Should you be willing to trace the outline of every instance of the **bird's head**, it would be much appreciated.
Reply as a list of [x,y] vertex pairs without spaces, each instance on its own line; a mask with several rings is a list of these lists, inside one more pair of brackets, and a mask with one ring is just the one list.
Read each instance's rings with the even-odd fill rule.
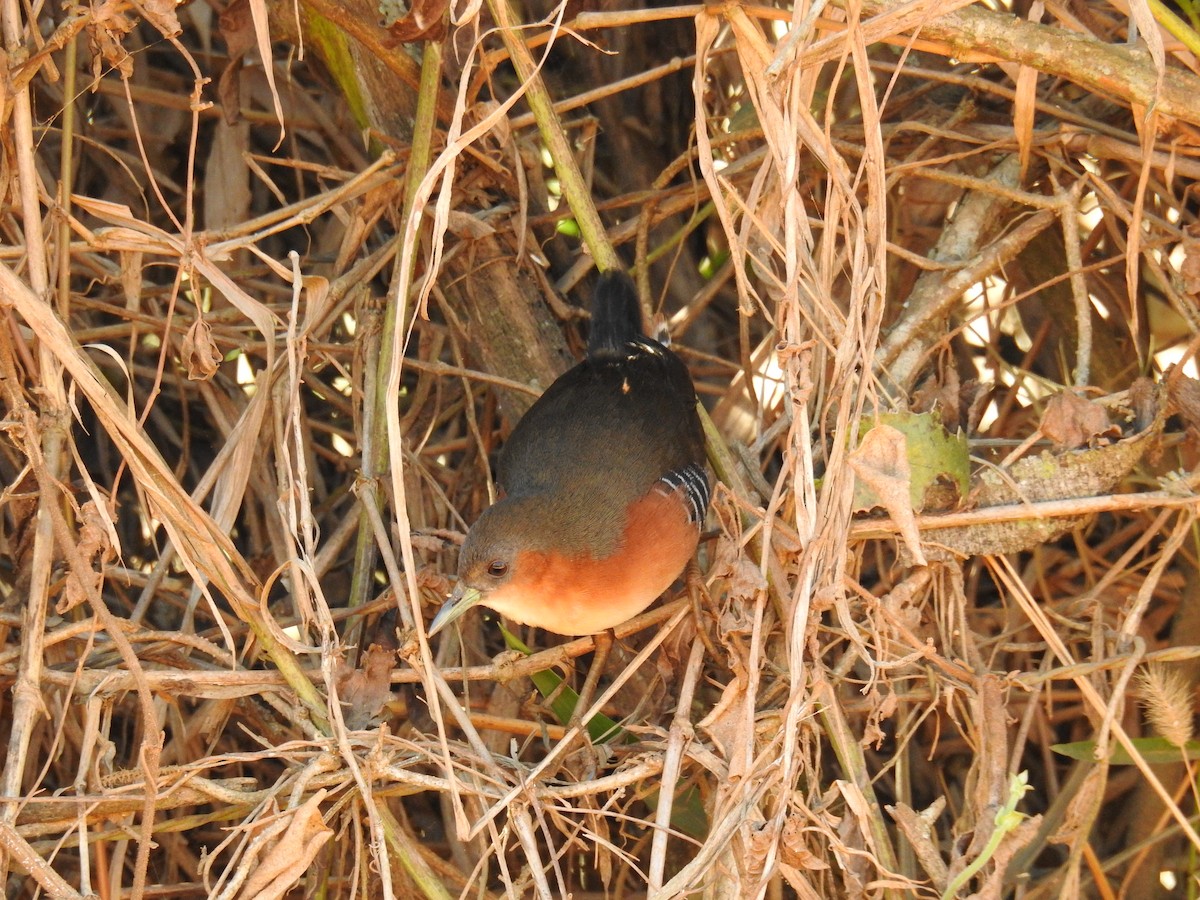
[[592,618],[605,618],[614,570],[604,564],[623,546],[627,504],[598,487],[578,485],[571,491],[546,491],[506,498],[486,510],[471,529],[459,553],[458,584],[429,627],[430,637],[474,607],[482,605],[512,620],[563,634],[593,633],[588,624]]
[[429,636],[433,635],[477,605],[508,612],[503,602],[493,602],[493,598],[503,598],[506,589],[517,585],[522,575],[521,564],[527,557],[527,551],[537,550],[537,536],[542,530],[535,505],[508,498],[487,509],[470,530],[460,551],[457,585],[430,625]]

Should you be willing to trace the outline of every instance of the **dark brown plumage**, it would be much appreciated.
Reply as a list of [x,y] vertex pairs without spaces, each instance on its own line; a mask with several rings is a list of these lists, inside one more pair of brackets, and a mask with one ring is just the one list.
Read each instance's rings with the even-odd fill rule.
[[643,335],[641,313],[632,284],[624,274],[605,273],[597,284],[587,358],[557,379],[519,422],[500,453],[496,474],[505,496],[475,522],[460,553],[459,585],[430,628],[433,633],[478,603],[514,619],[564,634],[586,634],[613,627],[643,610],[677,577],[695,549],[710,494],[704,464],[704,438],[695,406],[695,390],[685,365],[671,350]]

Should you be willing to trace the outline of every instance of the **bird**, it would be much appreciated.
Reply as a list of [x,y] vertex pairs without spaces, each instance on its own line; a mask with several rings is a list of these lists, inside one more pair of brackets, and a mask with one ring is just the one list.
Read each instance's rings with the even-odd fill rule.
[[429,626],[431,636],[479,604],[511,620],[565,636],[604,633],[642,612],[679,577],[696,550],[710,499],[704,439],[693,381],[684,363],[670,348],[644,334],[641,308],[632,281],[623,272],[611,270],[601,275],[595,289],[586,357],[554,381],[515,426],[499,454],[496,471],[502,497],[479,516],[460,549],[457,586]]

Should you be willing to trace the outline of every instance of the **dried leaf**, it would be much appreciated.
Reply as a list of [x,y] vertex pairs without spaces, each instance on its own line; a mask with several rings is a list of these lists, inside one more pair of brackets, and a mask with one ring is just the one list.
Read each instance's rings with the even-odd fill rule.
[[320,848],[333,836],[333,830],[324,823],[319,806],[327,792],[321,789],[295,811],[286,831],[251,875],[239,896],[241,900],[279,900],[305,874]]
[[[110,530],[104,513],[99,509],[94,501],[89,500],[80,508],[78,516],[80,524],[77,551],[85,561],[92,564],[109,562],[115,555]],[[56,603],[56,613],[62,615],[84,602],[91,591],[100,591],[103,573],[92,568],[82,572],[72,570],[66,582],[63,594]]]
[[713,708],[697,725],[708,734],[722,757],[730,764],[729,777],[734,778],[745,773],[738,761],[747,755],[738,749],[751,750],[745,746],[747,739],[743,727],[746,720],[746,679],[739,674],[735,674],[734,678],[726,685],[719,700]]
[[877,750],[887,738],[888,734],[882,727],[881,723],[893,717],[898,709],[899,702],[894,692],[890,690],[880,691],[876,688],[872,688],[868,697],[869,709],[860,743],[865,747],[874,746]]
[[755,883],[761,880],[767,859],[771,856],[771,848],[777,845],[776,837],[777,827],[774,822],[764,822],[756,817],[742,822],[742,838],[745,848],[742,857],[746,882]]
[[218,78],[217,93],[223,110],[226,123],[232,125],[240,118],[240,102],[239,98],[240,76],[245,57],[256,45],[257,40],[252,13],[248,0],[233,0],[221,13],[218,19],[218,29],[226,44],[228,61]]
[[726,641],[733,636],[752,634],[754,626],[754,606],[760,593],[766,589],[767,583],[759,567],[747,557],[744,549],[738,541],[724,535],[718,540],[716,553],[711,569],[713,575],[726,581],[725,600],[721,605],[719,616],[719,632]]
[[948,428],[954,429],[960,427],[960,417],[962,385],[954,367],[947,367],[945,372],[932,375],[924,381],[912,395],[910,406],[913,412],[920,413],[936,412],[940,415],[942,423]]
[[284,128],[285,121],[281,102],[275,82],[271,50],[271,38],[268,7],[265,0],[249,0],[249,4],[256,37],[256,43],[263,66],[263,71],[272,97],[273,109],[281,127],[279,140],[281,144],[285,133]]
[[256,37],[251,9],[248,0],[232,0],[220,14],[218,20],[218,30],[226,44],[228,58],[232,61],[241,59],[256,46]]
[[217,372],[223,357],[212,338],[210,327],[204,319],[198,316],[186,334],[183,342],[181,354],[189,380],[197,381],[208,380]]
[[439,598],[438,603],[442,602],[441,598],[446,597],[454,587],[451,580],[439,567],[432,565],[420,566],[416,573],[417,586],[421,591],[423,596],[429,596]]
[[495,228],[471,214],[456,210],[450,210],[447,223],[448,230],[455,236],[467,240],[481,239],[495,234]]
[[100,79],[105,63],[118,70],[123,78],[129,78],[133,72],[133,60],[122,44],[122,40],[135,27],[136,21],[125,14],[128,6],[124,0],[103,0],[93,7],[91,21],[87,30],[89,38],[89,48],[93,56],[92,71],[95,78]]
[[392,39],[398,43],[409,43],[423,41],[439,41],[445,36],[449,4],[448,0],[410,0],[409,13],[387,27]]
[[888,425],[877,425],[869,430],[849,458],[854,472],[872,491],[861,496],[856,492],[854,507],[856,512],[868,510],[880,505],[891,511],[892,507],[910,505],[910,489],[911,474],[907,453],[907,439],[901,431]]
[[1180,268],[1180,274],[1181,286],[1186,293],[1194,297],[1200,294],[1200,236],[1196,224],[1187,228],[1182,242],[1183,258]]
[[203,198],[204,220],[206,228],[216,230],[232,227],[248,218],[252,199],[248,159],[250,130],[248,121],[230,125],[227,118],[216,123],[209,150],[205,172]]
[[175,0],[140,0],[138,7],[145,20],[151,24],[165,37],[173,37],[178,35],[183,31],[176,12],[178,4]]
[[730,586],[730,594],[734,597],[753,599],[762,591],[767,589],[767,581],[759,566],[743,553],[739,553],[734,562]]
[[[889,425],[879,424],[869,431],[847,459],[856,477],[873,490],[875,502],[870,505],[883,505],[897,526],[907,550],[917,565],[927,565],[920,544],[920,537],[911,500],[911,470],[909,465],[907,439],[901,431]],[[856,509],[871,508],[856,504]]]
[[512,137],[510,118],[500,113],[501,102],[494,100],[482,100],[469,107],[466,113],[466,121],[473,125],[478,124],[491,117],[496,121],[482,139],[493,143],[498,147],[508,147]]
[[1107,410],[1100,404],[1087,399],[1072,390],[1067,390],[1055,396],[1048,402],[1040,429],[1043,434],[1054,442],[1062,449],[1074,449],[1091,444],[1096,437],[1120,436],[1120,429],[1109,421]]
[[1183,375],[1179,375],[1168,380],[1169,392],[1169,397],[1171,405],[1178,413],[1189,428],[1200,428],[1200,381]]
[[[943,511],[956,507],[967,493],[970,473],[970,455],[966,439],[961,433],[952,435],[942,426],[941,412],[932,411],[924,413],[899,412],[880,415],[875,425],[888,425],[903,434],[908,471],[909,502],[915,512],[931,509]],[[856,484],[853,503],[857,511],[885,504],[866,481]]]
[[[1097,496],[1111,491],[1158,441],[1166,419],[1165,403],[1156,398],[1157,411],[1148,428],[1105,447],[1042,454],[1022,458],[1003,472],[991,467],[981,469],[972,480],[971,497],[977,508]],[[942,550],[956,556],[1018,552],[1052,540],[1088,520],[1085,515],[999,521],[967,526],[938,529],[929,535]]]
[[798,815],[789,815],[785,820],[780,841],[781,861],[797,869],[812,871],[820,871],[830,869],[830,865],[810,850],[805,839],[805,829],[803,820]]
[[389,681],[396,653],[373,643],[365,653],[360,667],[354,670],[345,665],[338,675],[338,694],[343,706],[343,715],[347,727],[353,731],[368,728],[376,723],[386,703],[393,697]]

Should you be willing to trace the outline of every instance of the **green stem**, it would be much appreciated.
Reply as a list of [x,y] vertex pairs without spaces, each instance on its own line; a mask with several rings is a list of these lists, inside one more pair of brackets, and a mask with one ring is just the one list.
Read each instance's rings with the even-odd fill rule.
[[996,814],[994,822],[996,826],[989,838],[988,842],[978,857],[964,868],[950,883],[942,895],[942,900],[953,900],[958,897],[961,889],[976,875],[995,853],[1003,839],[1012,831],[1016,829],[1025,818],[1024,814],[1017,812],[1016,807],[1023,796],[1030,789],[1027,772],[1021,772],[1015,776],[1010,784],[1007,802]]
[[[867,808],[871,811],[868,826],[875,843],[875,852],[879,868],[887,872],[895,872],[898,868],[890,834],[883,818],[883,808],[874,791],[859,739],[852,732],[836,699],[829,694],[832,690],[826,683],[815,695],[818,715],[825,733],[845,775],[856,786],[866,801]],[[897,888],[884,890],[884,897],[895,898],[901,896]]]
[[1180,18],[1159,0],[1148,0],[1149,6],[1153,16],[1172,36],[1179,40],[1194,54],[1200,56],[1200,35],[1187,23]]
[[[407,327],[408,323],[398,321],[398,312],[405,304],[392,302],[387,305],[384,315],[378,358],[373,367],[374,377],[364,413],[364,435],[362,451],[363,478],[380,503],[380,482],[387,474],[388,449],[384,391],[393,362],[393,342],[391,338],[397,328]],[[431,162],[444,50],[439,42],[425,43],[414,124],[413,138],[406,177],[402,222],[408,221],[417,199],[417,191]],[[376,554],[374,531],[365,506],[361,505],[352,581],[349,593],[349,606],[362,606],[372,589]],[[359,644],[362,621],[356,617],[348,621],[344,639],[347,644]],[[409,284],[395,284],[391,297],[407,297]],[[400,267],[397,262],[396,278],[400,278]]]
[[442,880],[421,855],[417,845],[392,814],[384,801],[377,799],[375,803],[375,810],[383,827],[384,836],[395,861],[399,862],[412,880],[419,896],[439,900],[451,900],[453,895],[447,891]]
[[621,262],[610,242],[604,225],[592,201],[590,189],[578,165],[570,142],[554,109],[554,104],[526,45],[521,39],[519,29],[507,0],[488,0],[488,5],[518,76],[525,89],[525,96],[536,121],[543,140],[550,154],[565,198],[579,226],[585,244],[602,271],[621,267]]

